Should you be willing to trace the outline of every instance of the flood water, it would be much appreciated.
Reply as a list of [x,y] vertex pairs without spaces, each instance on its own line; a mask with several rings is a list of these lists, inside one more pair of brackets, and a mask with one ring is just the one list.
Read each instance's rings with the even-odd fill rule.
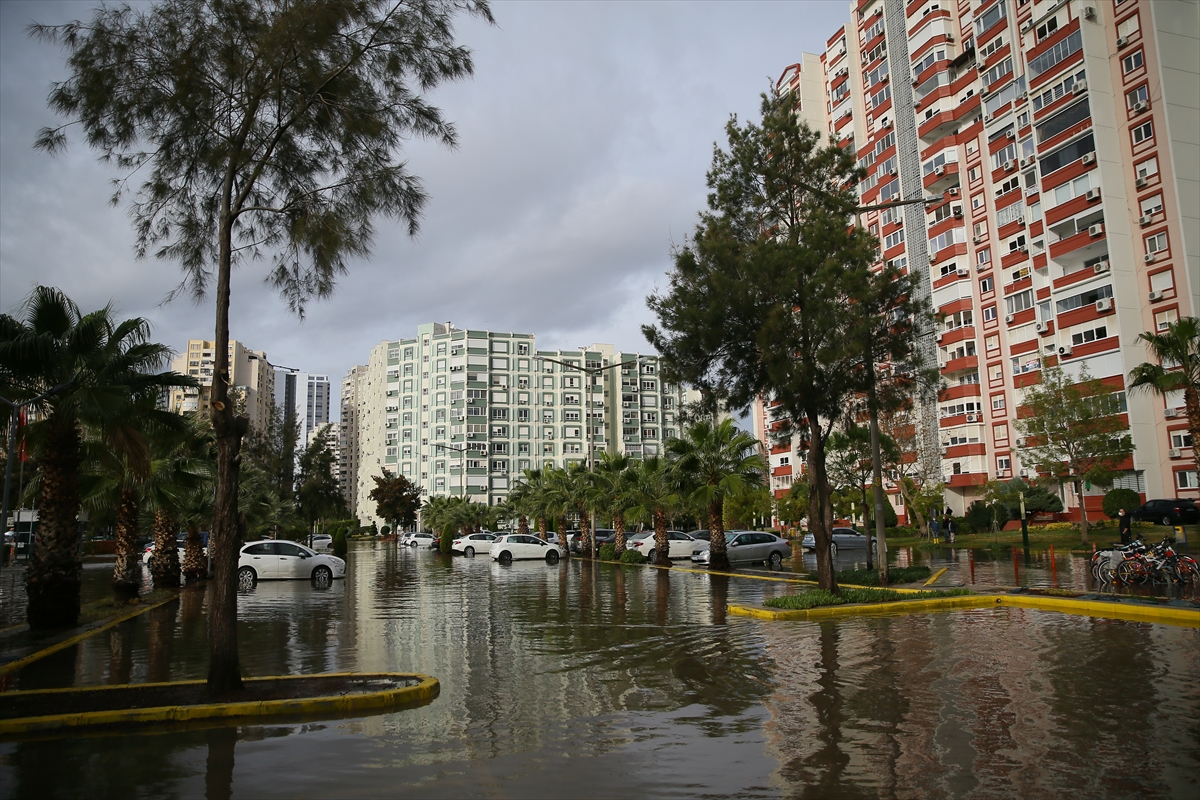
[[[347,670],[424,672],[440,678],[441,695],[426,706],[364,718],[136,732],[0,743],[0,795],[7,797],[715,797],[1200,797],[1200,633],[1195,629],[1013,609],[985,609],[814,622],[765,622],[726,615],[725,606],[798,590],[786,583],[580,562],[497,564],[367,543],[350,552],[349,579],[323,592],[304,582],[264,583],[239,598],[242,663],[250,676]],[[208,666],[203,593],[184,593],[182,598],[26,667],[14,676],[12,689],[202,678]]]

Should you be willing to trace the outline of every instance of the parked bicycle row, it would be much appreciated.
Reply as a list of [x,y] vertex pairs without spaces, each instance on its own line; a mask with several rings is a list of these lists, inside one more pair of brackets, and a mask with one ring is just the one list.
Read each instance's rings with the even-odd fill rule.
[[1200,566],[1192,556],[1179,554],[1175,549],[1176,540],[1169,536],[1157,544],[1149,544],[1141,540],[1136,540],[1126,545],[1113,545],[1110,549],[1100,550],[1093,554],[1091,568],[1094,578],[1101,583],[1110,583],[1116,581],[1126,584],[1166,584],[1173,583],[1200,584]]

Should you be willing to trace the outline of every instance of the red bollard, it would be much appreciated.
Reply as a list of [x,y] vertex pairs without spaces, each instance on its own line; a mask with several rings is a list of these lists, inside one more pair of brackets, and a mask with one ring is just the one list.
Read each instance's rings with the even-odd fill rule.
[[1052,582],[1055,587],[1057,587],[1057,571],[1053,545],[1051,545],[1049,554],[1051,563],[1052,578]]

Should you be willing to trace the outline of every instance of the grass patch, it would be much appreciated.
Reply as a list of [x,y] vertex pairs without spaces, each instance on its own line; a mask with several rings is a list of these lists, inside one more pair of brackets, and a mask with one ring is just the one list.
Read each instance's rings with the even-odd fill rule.
[[[888,575],[890,583],[910,583],[929,579],[932,570],[927,566],[917,566],[903,567],[889,566]],[[836,580],[840,584],[879,586],[879,579],[878,572],[874,570],[841,570],[836,573]],[[817,573],[809,573],[805,578],[815,581],[819,579]]]
[[919,600],[966,595],[971,593],[966,589],[935,590],[903,593],[888,589],[870,588],[854,589],[844,588],[836,595],[820,589],[768,599],[763,604],[769,607],[784,609],[807,609],[842,604],[865,603],[879,603],[903,600]]

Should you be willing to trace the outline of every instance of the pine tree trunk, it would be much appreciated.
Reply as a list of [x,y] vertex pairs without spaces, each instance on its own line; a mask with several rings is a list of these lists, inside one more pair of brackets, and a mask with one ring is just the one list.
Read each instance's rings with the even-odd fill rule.
[[141,570],[137,552],[139,507],[135,492],[129,487],[121,489],[116,516],[116,559],[113,578],[113,595],[115,603],[127,603],[139,597],[141,584]]
[[832,500],[825,464],[824,442],[818,417],[814,414],[809,416],[810,432],[808,466],[810,477],[809,524],[814,537],[814,548],[817,562],[819,588],[837,594],[838,588],[831,550],[833,519]]
[[80,602],[81,562],[78,551],[79,545],[78,515],[80,500],[78,477],[80,462],[80,438],[75,422],[56,415],[51,417],[41,461],[42,481],[39,502],[39,530],[31,546],[30,561],[26,574],[27,620],[32,630],[73,627],[79,622]]
[[154,523],[154,548],[151,554],[149,566],[154,585],[158,589],[177,589],[181,586],[179,557],[176,542],[178,527],[176,520],[167,512],[160,510],[155,512]]
[[669,555],[669,540],[667,536],[667,523],[665,511],[660,507],[655,506],[653,514],[653,520],[655,532],[655,559],[652,563],[663,566],[671,566],[671,561]]
[[718,497],[709,503],[708,510],[708,525],[710,536],[710,559],[709,570],[730,570],[730,562],[728,556],[726,539],[724,534],[723,519],[723,499]]
[[191,583],[207,579],[207,560],[203,551],[204,545],[198,527],[193,523],[188,525],[188,531],[185,541],[184,558],[182,567],[185,581]]

